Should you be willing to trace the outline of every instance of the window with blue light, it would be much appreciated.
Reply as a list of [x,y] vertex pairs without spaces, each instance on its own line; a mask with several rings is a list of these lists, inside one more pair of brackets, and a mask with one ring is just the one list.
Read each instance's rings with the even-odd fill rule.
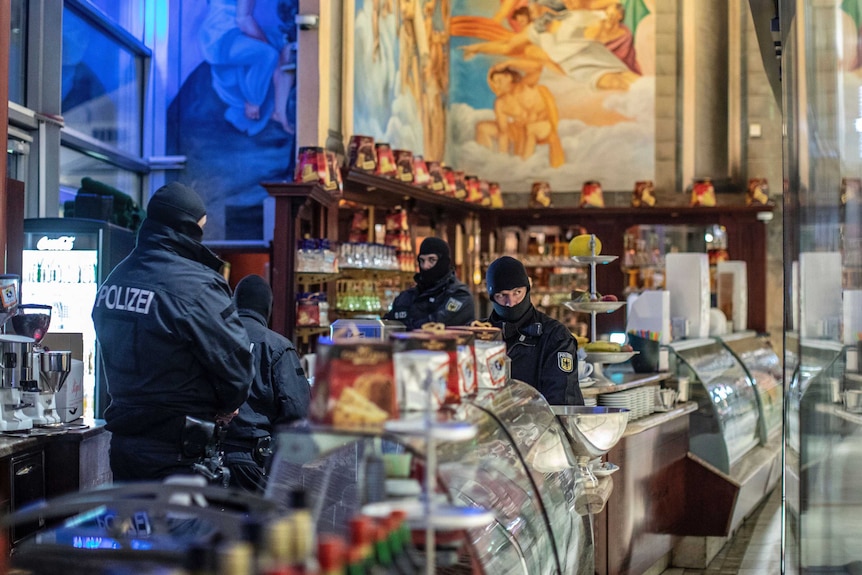
[[144,58],[134,53],[82,15],[67,7],[63,14],[62,111],[66,127],[124,152],[137,156],[142,153],[143,79]]

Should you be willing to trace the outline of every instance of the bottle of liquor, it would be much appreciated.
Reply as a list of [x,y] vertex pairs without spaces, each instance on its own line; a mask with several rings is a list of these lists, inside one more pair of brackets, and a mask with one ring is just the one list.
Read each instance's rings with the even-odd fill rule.
[[312,573],[318,570],[317,560],[314,554],[315,544],[314,538],[315,528],[312,516],[306,502],[305,493],[299,489],[291,493],[292,501],[292,511],[288,517],[291,525],[291,542],[293,543],[290,555],[291,563],[299,567],[306,573]]
[[372,535],[371,531],[372,527],[371,520],[368,516],[358,515],[349,520],[349,538],[351,546],[359,549],[358,553],[361,555],[361,560],[364,572],[370,575],[370,570],[374,562],[374,558],[372,544]]
[[380,523],[372,524],[374,557],[374,561],[371,573],[374,575],[400,575],[394,564],[388,539],[388,532],[384,525]]
[[407,553],[406,546],[406,542],[403,541],[404,535],[401,528],[403,521],[399,515],[392,513],[383,520],[386,525],[388,535],[387,540],[392,555],[392,559],[396,572],[402,575],[414,574],[418,572],[417,566],[413,565]]
[[318,539],[317,556],[320,569],[320,575],[346,575],[345,556],[346,549],[344,539],[335,535],[324,535]]
[[394,529],[397,534],[396,538],[401,544],[401,552],[395,555],[399,556],[396,562],[405,564],[404,571],[407,573],[419,573],[425,571],[424,562],[420,554],[415,548],[412,543],[411,531],[406,521],[407,514],[402,510],[395,510],[390,515],[390,519],[395,525]]
[[347,549],[347,562],[346,571],[347,575],[367,575],[365,567],[365,554],[361,545],[350,544]]
[[254,575],[253,561],[254,551],[253,547],[248,541],[236,541],[227,544],[217,550],[218,575]]
[[258,559],[258,570],[261,575],[287,575],[291,573],[292,524],[287,516],[270,522],[267,526],[263,538],[263,544]]

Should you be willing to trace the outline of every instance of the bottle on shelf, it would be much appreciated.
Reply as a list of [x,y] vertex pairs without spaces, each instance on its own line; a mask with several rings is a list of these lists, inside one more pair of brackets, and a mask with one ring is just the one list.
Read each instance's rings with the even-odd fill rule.
[[254,575],[254,548],[252,544],[247,541],[235,541],[226,544],[217,550],[218,565],[217,572],[218,575]]
[[392,529],[394,536],[394,556],[396,564],[402,566],[403,573],[421,573],[424,569],[424,565],[417,551],[412,544],[411,532],[406,520],[407,515],[405,511],[401,510],[393,510],[388,518],[392,525]]
[[318,541],[317,554],[320,570],[320,575],[345,575],[347,567],[346,564],[346,549],[344,539],[335,535],[326,535],[320,537]]
[[368,573],[373,561],[373,557],[371,541],[371,521],[368,516],[359,515],[350,519],[348,524],[349,534],[349,538],[351,546],[357,548],[363,572]]
[[351,544],[347,550],[347,556],[346,575],[367,575],[365,567],[365,554],[361,545]]
[[397,569],[393,561],[391,550],[389,544],[388,533],[386,527],[380,523],[372,523],[371,529],[373,540],[373,548],[374,566],[371,571],[371,575],[402,575]]

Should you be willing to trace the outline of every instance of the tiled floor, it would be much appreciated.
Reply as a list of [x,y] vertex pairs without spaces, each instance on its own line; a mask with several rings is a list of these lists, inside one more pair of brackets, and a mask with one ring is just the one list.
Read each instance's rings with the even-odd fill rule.
[[695,569],[669,568],[661,575],[780,575],[781,501],[781,490],[779,485],[773,492],[750,517],[746,519],[733,537],[726,544],[705,570]]

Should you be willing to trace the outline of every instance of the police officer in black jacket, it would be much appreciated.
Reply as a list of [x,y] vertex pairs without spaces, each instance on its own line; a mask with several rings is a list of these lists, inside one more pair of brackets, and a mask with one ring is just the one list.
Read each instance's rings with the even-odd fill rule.
[[507,346],[507,354],[511,359],[511,377],[525,382],[536,388],[551,405],[583,405],[584,401],[578,381],[577,356],[577,342],[566,327],[558,321],[535,309],[529,297],[530,281],[523,264],[510,256],[504,256],[491,263],[486,274],[487,291],[492,301],[493,311],[488,321],[501,329]]
[[220,272],[223,262],[201,243],[207,211],[198,193],[179,183],[171,183],[157,190],[148,203],[147,216],[139,230],[135,249],[115,268],[99,289],[92,313],[107,378],[110,403],[105,412],[106,428],[112,432],[110,458],[114,481],[157,480],[173,474],[192,474],[208,438],[183,436],[187,415],[211,425],[218,421],[226,424],[246,399],[255,372],[251,344],[231,298],[230,289]]
[[475,319],[473,299],[469,288],[455,277],[452,267],[449,246],[441,238],[429,237],[422,242],[417,260],[420,270],[414,277],[417,285],[404,291],[397,296],[390,310],[383,319],[396,320],[405,324],[408,330],[420,329],[423,324],[431,322],[442,323],[446,325],[466,325]]
[[260,275],[248,275],[237,284],[234,296],[240,319],[254,345],[256,372],[247,401],[240,407],[238,415],[230,421],[226,437],[222,443],[232,486],[263,494],[266,484],[266,460],[272,449],[272,433],[277,425],[289,423],[307,417],[310,400],[310,387],[293,343],[289,339],[267,327],[271,315],[273,295],[270,287]]

